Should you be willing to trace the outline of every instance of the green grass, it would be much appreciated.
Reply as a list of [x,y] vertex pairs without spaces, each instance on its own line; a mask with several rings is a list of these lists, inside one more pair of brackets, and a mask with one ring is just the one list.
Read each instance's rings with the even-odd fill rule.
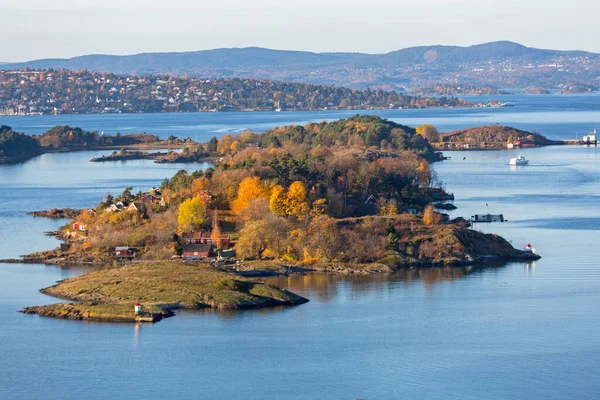
[[219,309],[239,309],[298,304],[308,301],[290,292],[258,282],[239,278],[234,275],[213,270],[203,264],[184,264],[180,262],[132,264],[117,268],[95,271],[87,274],[64,280],[53,286],[43,290],[45,294],[77,302],[69,305],[62,304],[29,308],[23,311],[69,319],[130,320],[133,313],[133,303],[140,302],[149,312],[167,316],[161,313],[160,306],[194,309],[209,307]]

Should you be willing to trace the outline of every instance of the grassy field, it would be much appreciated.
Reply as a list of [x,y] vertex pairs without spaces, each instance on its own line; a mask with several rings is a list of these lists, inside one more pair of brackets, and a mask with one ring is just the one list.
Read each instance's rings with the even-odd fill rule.
[[209,307],[219,309],[241,309],[300,304],[309,301],[288,291],[261,283],[240,278],[234,275],[213,270],[204,264],[184,264],[179,262],[133,264],[117,268],[96,271],[64,280],[53,286],[42,290],[45,294],[76,302],[68,305],[58,304],[25,308],[23,312],[68,319],[87,319],[119,321],[135,321],[136,317],[133,312],[135,303],[139,302],[147,316],[157,319],[171,315],[163,309],[187,308],[196,309]]

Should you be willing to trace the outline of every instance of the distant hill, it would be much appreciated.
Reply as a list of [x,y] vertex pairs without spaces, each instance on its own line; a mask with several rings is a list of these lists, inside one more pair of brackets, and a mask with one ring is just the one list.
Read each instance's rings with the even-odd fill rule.
[[47,59],[1,65],[3,69],[46,69],[50,68],[76,70],[87,69],[98,72],[141,75],[154,74],[185,75],[209,78],[222,77],[260,78],[360,88],[400,89],[430,86],[441,83],[451,84],[464,83],[475,86],[524,88],[529,86],[554,87],[577,84],[597,85],[596,78],[600,70],[600,55],[582,51],[563,51],[535,49],[511,42],[502,41],[466,47],[450,46],[425,46],[408,48],[384,54],[338,53],[316,53],[300,51],[271,50],[257,47],[221,49],[173,53],[148,53],[124,56],[104,55],[89,55],[67,59]]

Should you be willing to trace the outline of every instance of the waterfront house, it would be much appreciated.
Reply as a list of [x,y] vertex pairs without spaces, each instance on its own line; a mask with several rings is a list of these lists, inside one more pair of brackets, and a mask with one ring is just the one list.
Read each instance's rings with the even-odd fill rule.
[[202,244],[188,244],[184,245],[183,254],[183,258],[207,258],[213,255],[214,249],[214,244]]
[[582,138],[583,142],[587,144],[596,144],[597,142],[596,136],[597,137],[596,133],[596,129],[594,129],[594,131],[589,133]]
[[230,235],[226,234],[221,234],[216,240],[212,238],[212,232],[208,231],[206,232],[191,232],[183,233],[182,238],[183,244],[211,244],[216,245],[221,248],[225,248],[230,246],[231,242]]
[[160,201],[160,197],[154,195],[149,193],[146,193],[141,196],[141,201],[146,204],[150,204],[155,203]]
[[115,249],[115,257],[118,258],[128,258],[130,259],[135,257],[135,254],[133,249],[129,247],[125,246],[117,246]]
[[147,210],[146,205],[142,202],[132,202],[127,209],[127,211],[131,211],[140,213],[141,214],[145,214]]
[[123,208],[124,207],[114,204],[112,204],[106,208],[105,209],[105,213],[109,213],[121,211]]
[[526,139],[519,139],[512,142],[512,147],[509,148],[512,148],[517,147],[521,148],[528,147],[535,147],[535,142],[534,140],[525,138]]
[[74,223],[73,226],[73,230],[76,231],[85,232],[87,229],[87,224],[81,223]]

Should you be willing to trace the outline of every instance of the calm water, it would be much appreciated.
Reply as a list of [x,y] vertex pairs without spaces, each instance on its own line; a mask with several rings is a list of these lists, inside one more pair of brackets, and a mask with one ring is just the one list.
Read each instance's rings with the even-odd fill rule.
[[479,125],[504,124],[541,133],[552,139],[573,139],[589,132],[600,120],[600,93],[580,95],[512,95],[466,98],[478,102],[483,102],[491,98],[515,103],[515,107],[497,108],[396,110],[295,112],[256,112],[144,114],[67,115],[49,116],[0,116],[0,124],[10,125],[17,130],[32,134],[39,134],[56,125],[68,125],[81,127],[85,129],[103,131],[107,134],[141,132],[149,132],[165,138],[172,134],[181,137],[189,137],[198,141],[208,141],[210,137],[239,132],[249,128],[255,131],[263,131],[277,126],[346,118],[358,113],[376,114],[402,124],[416,126],[426,123],[432,123],[443,131]]
[[[532,164],[527,167],[510,168],[507,161],[518,152],[451,152],[452,160],[436,164],[436,171],[457,198],[455,216],[486,212],[503,213],[510,222],[478,226],[485,231],[499,233],[519,247],[530,242],[544,258],[532,264],[512,263],[470,273],[461,269],[413,271],[387,276],[345,278],[319,275],[272,279],[277,283],[309,298],[312,302],[298,307],[237,313],[185,312],[157,324],[140,326],[54,320],[16,313],[23,306],[57,301],[36,291],[83,270],[31,265],[0,265],[0,399],[190,398],[309,399],[425,399],[440,398],[463,399],[596,399],[600,390],[600,261],[598,241],[600,226],[600,149],[582,147],[553,147],[522,151]],[[54,207],[82,207],[96,204],[106,192],[119,193],[127,184],[146,189],[185,166],[155,164],[143,161],[95,164],[87,161],[101,152],[47,154],[21,165],[0,167],[0,259],[55,246],[57,242],[41,234],[65,222],[27,217],[24,211]],[[538,125],[558,136],[560,132],[584,132],[600,121],[598,96],[521,96],[532,104],[497,110],[417,110],[407,118],[445,122],[453,127],[464,127],[504,118],[519,119],[522,128],[533,129]],[[128,126],[135,117],[139,123],[132,130],[148,130],[153,125],[166,134],[176,126],[199,125],[198,131],[210,135],[218,129],[267,128],[288,123],[281,119],[314,120],[338,118],[341,113],[281,113],[139,116],[78,116],[60,121],[93,129],[103,122],[114,127]],[[55,125],[54,119],[20,117],[0,120],[16,127]],[[214,129],[192,118],[213,118]]]

